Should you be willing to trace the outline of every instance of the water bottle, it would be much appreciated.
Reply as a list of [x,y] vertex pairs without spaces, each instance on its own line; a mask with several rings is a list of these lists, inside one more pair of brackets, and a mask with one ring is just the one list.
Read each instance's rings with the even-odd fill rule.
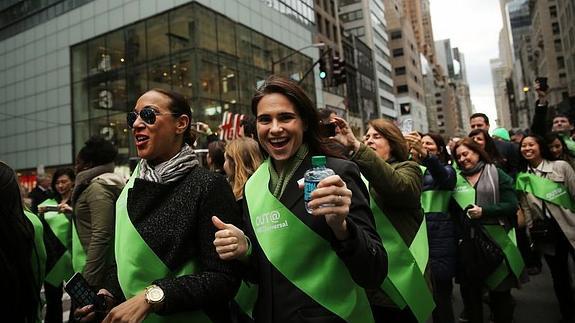
[[311,199],[311,194],[316,188],[319,182],[323,179],[336,173],[331,169],[326,167],[326,156],[312,156],[312,168],[306,171],[304,177],[304,200],[306,211],[311,214],[312,210],[308,207],[308,203]]

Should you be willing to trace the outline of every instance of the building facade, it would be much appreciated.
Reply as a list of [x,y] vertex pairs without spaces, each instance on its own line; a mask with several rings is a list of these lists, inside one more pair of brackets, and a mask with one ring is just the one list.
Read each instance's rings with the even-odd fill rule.
[[377,0],[339,0],[340,19],[346,31],[360,38],[364,43],[368,45],[373,54],[373,61],[375,66],[374,75],[376,82],[377,96],[378,104],[373,111],[369,112],[368,120],[383,117],[395,119],[398,117],[398,108],[393,91],[393,83],[391,71],[390,52],[388,43],[387,26],[383,1]]
[[[221,121],[221,114],[226,111],[242,113],[249,111],[249,101],[254,90],[272,71],[288,76],[306,71],[318,56],[314,48],[298,51],[311,45],[315,20],[312,0],[291,1],[289,6],[283,1],[246,1],[240,0],[218,1],[185,1],[141,0],[109,1],[105,0],[79,1],[63,0],[48,8],[31,9],[32,1],[22,1],[29,6],[17,9],[3,7],[0,15],[14,17],[13,22],[0,28],[0,105],[0,151],[3,160],[16,169],[34,169],[39,165],[54,166],[71,164],[78,149],[89,136],[99,134],[113,140],[120,150],[119,162],[124,163],[135,154],[125,121],[126,113],[132,109],[135,101],[142,92],[154,87],[169,88],[184,94],[190,102],[195,120],[208,122],[214,130]],[[313,73],[302,82],[318,105],[322,106],[321,88]],[[281,59],[295,52],[289,59]]]
[[399,110],[398,125],[405,125],[407,130],[410,128],[424,133],[428,131],[427,109],[425,105],[425,96],[423,84],[422,68],[418,48],[410,21],[404,14],[404,8],[401,2],[396,0],[385,0],[384,2],[386,9],[385,13],[388,24],[389,45],[392,53],[391,62],[393,71],[394,93],[399,106]]

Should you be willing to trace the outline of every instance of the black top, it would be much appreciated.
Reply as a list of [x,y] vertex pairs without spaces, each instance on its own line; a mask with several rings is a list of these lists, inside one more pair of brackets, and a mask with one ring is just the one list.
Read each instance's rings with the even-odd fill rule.
[[[380,286],[387,273],[387,255],[382,245],[381,240],[375,229],[375,222],[369,206],[369,194],[360,177],[359,170],[354,163],[339,159],[327,158],[327,167],[332,169],[346,182],[347,188],[352,191],[352,202],[347,220],[347,227],[350,233],[349,239],[342,241],[338,241],[326,222],[324,217],[314,217],[306,212],[303,197],[303,190],[297,188],[297,180],[303,178],[305,171],[311,167],[311,158],[309,154],[294,174],[287,185],[286,190],[279,200],[287,207],[304,223],[319,235],[330,243],[333,249],[346,265],[354,281],[360,286],[366,288],[376,288]],[[256,322],[343,322],[343,320],[317,303],[294,285],[267,260],[257,240],[249,219],[249,212],[246,201],[243,205],[244,221],[246,225],[246,233],[249,237],[253,245],[251,260],[253,268],[251,279],[257,280],[259,287],[258,301],[254,310]],[[297,247],[306,241],[289,241],[293,246],[293,257],[298,257]]]
[[[202,271],[196,274],[165,278],[149,283],[158,284],[165,292],[165,305],[159,315],[201,309],[215,322],[230,322],[229,302],[234,296],[240,284],[238,263],[234,261],[224,261],[220,259],[213,244],[216,229],[211,220],[212,215],[218,216],[223,222],[237,225],[240,221],[239,209],[236,204],[231,188],[223,177],[216,175],[201,167],[194,167],[187,176],[175,183],[163,184],[135,178],[134,186],[128,192],[127,206],[130,219],[136,229],[147,244],[169,269],[175,272],[191,259],[196,259]],[[122,295],[117,279],[108,286],[114,295]]]

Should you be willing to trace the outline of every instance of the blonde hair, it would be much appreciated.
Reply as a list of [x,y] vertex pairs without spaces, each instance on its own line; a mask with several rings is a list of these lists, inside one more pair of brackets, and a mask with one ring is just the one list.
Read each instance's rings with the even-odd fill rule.
[[229,178],[232,189],[236,199],[240,199],[243,195],[243,187],[249,178],[262,163],[263,159],[258,142],[251,138],[245,137],[241,137],[228,142],[225,148],[225,158],[230,159],[233,165],[228,165],[233,168],[234,172],[233,176]]

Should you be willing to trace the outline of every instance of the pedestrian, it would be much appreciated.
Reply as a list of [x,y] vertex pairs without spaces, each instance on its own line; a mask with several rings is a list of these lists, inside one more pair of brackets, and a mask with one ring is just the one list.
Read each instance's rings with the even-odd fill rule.
[[49,252],[46,267],[47,271],[44,286],[46,302],[46,313],[44,319],[46,323],[57,323],[63,321],[63,309],[62,305],[63,287],[63,281],[67,280],[72,276],[73,272],[71,256],[71,244],[72,228],[70,220],[72,214],[71,201],[71,197],[75,179],[74,169],[69,168],[59,168],[53,173],[51,187],[54,193],[53,198],[45,200],[38,207],[38,215],[43,218],[46,224],[44,232],[44,242],[46,245],[51,244],[51,248],[46,248]]
[[[257,282],[259,289],[254,311],[255,322],[373,322],[368,299],[364,288],[375,288],[381,285],[386,273],[387,265],[386,253],[375,230],[373,217],[369,209],[367,190],[361,181],[357,166],[348,161],[331,157],[319,136],[319,122],[317,112],[311,100],[296,82],[277,76],[270,76],[257,91],[252,100],[252,111],[256,117],[258,138],[267,158],[246,183],[243,207],[244,220],[246,224],[245,232],[214,217],[214,224],[219,228],[214,243],[222,259],[244,259],[252,268],[248,273],[252,282]],[[306,211],[303,191],[297,183],[312,166],[311,157],[315,155],[327,156],[327,166],[337,173],[321,180],[312,194],[307,206],[311,209],[311,214]]]
[[225,161],[223,167],[229,182],[232,188],[234,195],[240,206],[243,201],[243,190],[245,184],[251,175],[255,172],[262,162],[263,158],[261,154],[258,142],[250,137],[241,137],[228,142],[225,148]]
[[564,160],[575,169],[575,156],[572,155],[567,146],[562,136],[556,133],[548,133],[544,138],[548,148],[551,154],[552,158],[551,160]]
[[[511,293],[511,288],[518,286],[518,280],[523,270],[523,261],[514,241],[514,224],[517,208],[517,199],[513,185],[513,180],[503,171],[494,165],[489,155],[472,139],[468,137],[458,142],[455,146],[455,158],[459,170],[456,187],[453,195],[455,202],[452,209],[452,213],[459,227],[459,232],[464,232],[459,252],[459,266],[458,275],[464,307],[463,319],[472,323],[483,323],[482,297],[484,289],[488,290],[489,300],[493,321],[497,323],[510,323],[513,319],[514,303]],[[481,225],[480,230],[484,231],[499,247],[506,246],[503,250],[506,260],[502,261],[496,269],[487,269],[483,259],[474,258],[475,236],[468,234],[471,221]]]
[[412,150],[412,156],[420,165],[424,174],[421,200],[426,219],[429,245],[429,260],[433,285],[433,295],[436,306],[433,312],[433,323],[450,323],[454,322],[452,299],[453,279],[455,277],[457,240],[455,225],[448,211],[449,204],[456,181],[456,173],[452,166],[448,164],[449,156],[443,139],[439,134],[429,133],[419,136],[416,132],[405,136]]
[[95,136],[88,139],[78,153],[75,166],[76,176],[75,183],[71,198],[73,211],[72,248],[72,260],[74,271],[82,274],[90,286],[97,290],[102,288],[109,267],[113,264],[114,254],[114,239],[115,203],[124,185],[124,178],[114,173],[114,161],[117,155],[117,148],[110,142],[101,137]]
[[220,175],[225,176],[224,165],[225,159],[224,155],[225,151],[226,142],[222,140],[218,140],[209,143],[208,145],[207,164],[208,168],[213,172]]
[[555,294],[557,298],[562,318],[560,322],[573,322],[575,318],[575,304],[572,289],[571,273],[568,262],[568,256],[575,250],[575,172],[569,164],[562,160],[554,160],[542,137],[532,134],[524,138],[521,142],[521,172],[518,177],[516,185],[519,195],[520,206],[524,213],[531,237],[537,251],[543,254],[551,273]]
[[[134,108],[127,116],[127,125],[131,129],[138,155],[141,159],[121,194],[116,205],[115,255],[116,267],[110,274],[104,289],[98,292],[108,300],[109,310],[104,322],[130,321],[163,322],[231,322],[229,304],[240,284],[237,263],[220,260],[212,243],[216,230],[211,221],[211,216],[217,214],[225,221],[239,226],[239,216],[232,191],[223,176],[217,176],[205,168],[201,167],[191,147],[194,141],[191,135],[191,109],[185,97],[173,91],[161,89],[152,89],[140,96]],[[85,320],[94,319],[93,307],[88,306],[76,311],[77,316],[86,316]]]
[[434,306],[429,269],[427,265],[429,250],[425,221],[421,206],[422,173],[417,163],[408,160],[409,149],[407,143],[398,127],[392,121],[385,119],[369,120],[369,126],[362,143],[355,136],[346,120],[335,116],[335,122],[338,128],[337,135],[333,138],[351,151],[350,160],[357,164],[362,174],[369,184],[370,197],[377,228],[388,254],[389,262],[388,276],[381,288],[369,290],[372,309],[377,322],[424,322],[431,316]]
[[2,317],[14,322],[41,322],[41,307],[40,292],[45,270],[46,252],[42,241],[43,227],[36,215],[26,211],[23,207],[20,189],[14,170],[4,163],[0,161],[0,286],[10,293],[1,298],[0,309]]
[[52,197],[52,193],[50,189],[51,177],[48,173],[42,173],[37,175],[36,179],[37,183],[34,189],[32,189],[28,195],[28,197],[31,201],[30,208],[33,213],[36,214],[38,213],[38,205],[43,202],[43,201]]

